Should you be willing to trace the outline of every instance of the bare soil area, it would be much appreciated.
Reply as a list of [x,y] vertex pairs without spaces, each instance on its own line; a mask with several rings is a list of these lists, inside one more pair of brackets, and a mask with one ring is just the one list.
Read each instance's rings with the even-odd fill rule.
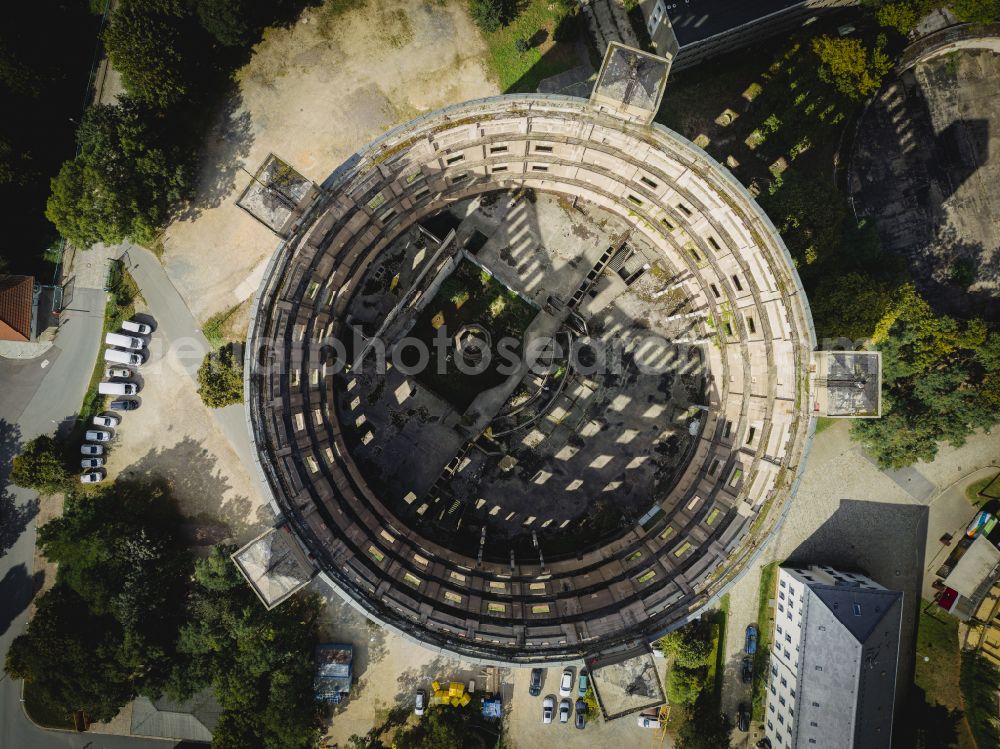
[[189,540],[197,550],[229,538],[243,544],[273,523],[273,515],[209,410],[202,404],[194,382],[182,366],[175,347],[169,345],[160,332],[154,332],[150,348],[166,351],[162,360],[138,373],[133,379],[144,384],[139,394],[141,408],[124,414],[110,448],[107,466],[110,480],[120,476],[135,479],[159,479],[167,481],[183,515],[188,519]]
[[318,184],[351,154],[393,126],[440,106],[499,93],[481,64],[486,49],[461,0],[416,3],[403,0],[369,0],[356,9],[330,19],[321,7],[307,10],[292,29],[270,29],[255,50],[252,60],[238,73],[239,95],[225,106],[209,138],[208,155],[202,167],[197,200],[165,233],[163,261],[169,276],[196,317],[202,321],[251,297],[279,239],[234,204],[250,178],[249,174],[273,152]]

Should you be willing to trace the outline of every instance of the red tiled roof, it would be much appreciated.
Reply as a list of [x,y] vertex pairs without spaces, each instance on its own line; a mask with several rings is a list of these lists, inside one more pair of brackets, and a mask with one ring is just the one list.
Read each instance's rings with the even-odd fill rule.
[[34,280],[31,276],[6,275],[0,277],[0,340],[27,341],[31,339],[31,327]]

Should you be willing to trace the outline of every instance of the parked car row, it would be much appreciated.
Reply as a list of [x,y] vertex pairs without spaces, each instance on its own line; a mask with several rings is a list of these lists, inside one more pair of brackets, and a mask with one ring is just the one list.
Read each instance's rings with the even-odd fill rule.
[[[142,351],[147,345],[144,337],[152,333],[152,327],[146,324],[130,320],[123,322],[121,332],[108,332],[105,337],[104,360],[109,363],[105,370],[105,379],[97,385],[99,394],[114,396],[131,396],[139,393],[140,385],[129,379],[133,377],[132,367],[141,366],[145,360]],[[117,398],[109,403],[112,412],[93,417],[93,429],[88,429],[84,436],[85,441],[81,448],[81,467],[83,471],[79,481],[85,484],[101,483],[106,477],[105,466],[105,448],[114,437],[114,430],[122,420],[118,412],[135,410],[139,405],[137,401],[125,398]]]
[[[567,667],[561,674],[559,689],[560,701],[558,707],[559,723],[568,723],[575,706],[575,718],[574,722],[577,729],[584,729],[586,724],[587,705],[583,699],[589,688],[589,676],[585,668],[581,670],[574,686],[574,677],[575,673],[573,667]],[[548,695],[543,699],[542,712],[543,724],[549,724],[553,722],[556,712],[556,699],[554,695]],[[538,697],[541,693],[544,669],[536,668],[531,671],[529,686],[529,695]],[[574,707],[571,697],[575,687],[577,699]]]

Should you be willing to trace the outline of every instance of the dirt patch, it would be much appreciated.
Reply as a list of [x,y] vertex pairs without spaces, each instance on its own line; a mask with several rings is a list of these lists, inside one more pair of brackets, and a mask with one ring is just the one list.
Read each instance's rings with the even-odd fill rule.
[[[452,103],[499,93],[480,64],[486,49],[468,15],[465,0],[416,3],[392,0],[375,3],[335,3],[338,13],[326,7],[308,9],[291,29],[270,29],[254,51],[253,59],[237,75],[240,94],[223,108],[209,137],[209,148],[201,170],[199,197],[165,232],[163,261],[169,276],[196,317],[202,321],[253,296],[265,264],[279,241],[276,236],[233,204],[254,170],[272,151],[314,182],[321,182],[351,154],[388,129],[419,114]],[[356,6],[339,12],[339,6]]]

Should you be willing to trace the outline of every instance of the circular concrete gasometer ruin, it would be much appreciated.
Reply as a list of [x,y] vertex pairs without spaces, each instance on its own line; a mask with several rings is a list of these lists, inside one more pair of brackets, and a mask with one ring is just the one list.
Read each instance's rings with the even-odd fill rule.
[[[785,515],[811,436],[807,377],[814,336],[804,293],[779,234],[748,193],[728,172],[690,142],[651,121],[664,90],[666,61],[612,45],[590,100],[542,95],[492,97],[436,111],[390,131],[338,168],[301,213],[265,273],[249,331],[246,400],[257,457],[273,500],[325,579],[372,617],[431,646],[478,659],[524,664],[629,652],[691,617],[718,597],[752,561]],[[473,357],[453,348],[465,336],[476,337]],[[470,374],[484,348],[499,356]]]

